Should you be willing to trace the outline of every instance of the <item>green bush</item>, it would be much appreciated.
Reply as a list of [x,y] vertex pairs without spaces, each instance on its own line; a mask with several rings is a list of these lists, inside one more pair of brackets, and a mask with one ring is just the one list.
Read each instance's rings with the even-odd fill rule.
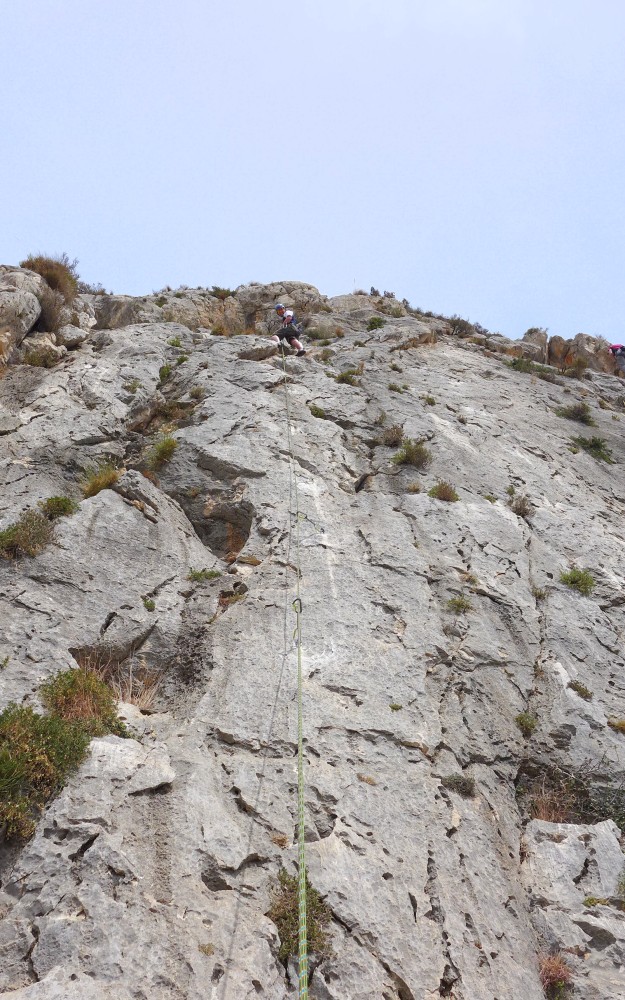
[[42,512],[49,520],[53,520],[59,517],[72,515],[78,510],[79,504],[70,498],[62,496],[55,496],[48,498],[39,504]]
[[234,295],[234,291],[227,288],[223,288],[218,286],[212,286],[211,291],[211,295],[223,301],[227,298]]
[[580,682],[576,680],[569,681],[567,687],[573,690],[583,699],[590,702],[593,698],[593,692]]
[[550,368],[537,364],[526,358],[516,358],[506,364],[511,368],[517,371],[534,375],[540,379],[548,382],[557,384],[557,379],[555,374]]
[[0,531],[0,557],[6,559],[18,558],[22,556],[34,556],[40,553],[51,540],[53,528],[48,517],[39,511],[30,509],[24,512],[17,522]]
[[351,386],[358,386],[357,376],[363,373],[359,369],[353,368],[338,374],[336,378],[337,383],[342,384],[347,384]]
[[324,409],[320,407],[315,404],[310,404],[309,408],[311,415],[319,419],[325,419],[326,417]]
[[179,335],[168,340],[168,344],[173,347],[180,348],[182,347],[182,344]]
[[[279,885],[275,893],[270,907],[266,915],[276,925],[280,940],[279,959],[286,964],[289,958],[298,952],[299,913],[298,884],[298,877],[289,875],[283,868],[278,875]],[[319,957],[328,956],[331,950],[327,928],[331,920],[332,913],[328,906],[322,899],[318,891],[311,886],[306,872],[307,940],[309,953],[313,953]]]
[[370,318],[367,324],[366,328],[369,333],[375,330],[380,329],[386,324],[386,320],[381,317],[374,316]]
[[454,502],[459,500],[459,496],[454,487],[446,481],[439,480],[437,484],[428,491],[428,496],[447,502]]
[[417,440],[408,438],[404,438],[400,448],[392,458],[391,461],[397,465],[410,465],[422,471],[426,469],[430,464],[432,460],[432,456],[423,439]]
[[91,737],[113,733],[117,735],[126,735],[126,729],[118,718],[116,699],[110,687],[92,670],[80,668],[71,668],[58,674],[42,686],[40,691],[42,702],[52,716],[57,716],[66,722],[76,723]]
[[394,447],[401,444],[404,441],[403,430],[402,426],[396,424],[384,429],[381,436],[378,440],[378,443],[388,447]]
[[171,373],[173,369],[172,365],[166,364],[159,368],[159,381],[162,383],[166,381]]
[[215,579],[222,575],[221,571],[217,570],[210,570],[204,569],[198,570],[191,568],[189,573],[187,579],[194,582],[200,582]]
[[427,405],[432,406],[436,405],[436,398],[430,395],[427,395],[422,398],[426,404]]
[[153,612],[156,607],[154,600],[149,598],[143,598],[143,604],[145,608],[148,612]]
[[472,611],[473,607],[472,603],[469,598],[462,594],[461,596],[450,598],[447,603],[447,609],[456,614],[460,614]]
[[528,738],[532,735],[538,723],[538,719],[527,712],[522,712],[515,717],[516,722],[523,735]]
[[171,436],[167,435],[156,442],[150,450],[148,454],[147,461],[148,467],[153,470],[159,468],[171,459],[178,445],[178,441]]
[[26,837],[33,832],[37,815],[47,800],[61,788],[67,778],[79,765],[85,756],[90,737],[85,728],[75,722],[68,721],[56,715],[42,716],[27,707],[10,704],[0,715],[0,827],[4,826],[7,838]]
[[441,778],[441,784],[446,788],[466,798],[470,798],[474,796],[475,792],[475,780],[469,776],[459,773],[455,773]]
[[598,461],[603,461],[609,464],[615,464],[612,455],[611,449],[607,447],[607,443],[605,439],[595,436],[588,438],[581,436],[572,438],[573,444],[587,452]]
[[586,425],[594,425],[595,421],[592,418],[590,407],[586,402],[580,402],[566,407],[560,407],[555,410],[556,414],[561,417],[583,423]]
[[80,485],[84,498],[90,498],[95,496],[104,489],[110,488],[117,482],[123,471],[106,460],[102,460],[99,465],[86,470],[82,479]]
[[570,571],[562,572],[560,576],[560,581],[585,596],[589,596],[595,585],[595,581],[591,573],[587,570],[583,570],[573,566]]
[[398,393],[402,393],[403,391],[402,387],[395,383],[389,383],[388,386],[389,391],[397,392]]

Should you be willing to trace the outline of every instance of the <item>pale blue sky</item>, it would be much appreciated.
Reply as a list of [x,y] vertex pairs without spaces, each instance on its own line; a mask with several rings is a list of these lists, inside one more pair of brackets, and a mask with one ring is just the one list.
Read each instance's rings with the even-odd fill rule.
[[168,284],[235,286],[249,280],[305,279],[330,295],[376,285],[429,310],[459,314],[513,337],[535,324],[567,337],[581,331],[623,340],[625,319],[624,181],[625,175],[625,4],[620,0],[270,0],[176,0],[0,0],[2,51],[0,70],[0,262],[14,263],[33,250],[79,257],[82,277],[119,292],[144,293]]

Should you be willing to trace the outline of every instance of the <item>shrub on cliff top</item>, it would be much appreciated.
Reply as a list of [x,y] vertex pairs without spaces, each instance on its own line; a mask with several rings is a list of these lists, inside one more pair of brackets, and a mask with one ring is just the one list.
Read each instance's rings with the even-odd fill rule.
[[42,276],[51,289],[60,293],[66,303],[72,303],[78,290],[79,277],[77,271],[78,260],[71,261],[67,253],[56,256],[32,255],[20,262],[20,267],[28,269],[37,273]]

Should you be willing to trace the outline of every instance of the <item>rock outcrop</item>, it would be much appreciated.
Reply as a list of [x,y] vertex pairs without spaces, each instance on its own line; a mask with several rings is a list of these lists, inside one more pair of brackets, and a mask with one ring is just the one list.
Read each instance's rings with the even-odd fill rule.
[[[332,955],[313,965],[310,996],[319,1000],[541,999],[540,957],[559,951],[572,971],[571,998],[614,1000],[622,995],[625,937],[622,832],[625,827],[625,734],[623,403],[621,380],[599,370],[548,381],[510,367],[506,344],[456,337],[446,322],[362,295],[327,298],[307,284],[246,285],[224,298],[197,290],[144,298],[81,295],[62,337],[65,354],[50,368],[10,363],[0,378],[0,532],[50,495],[75,498],[78,512],[55,521],[52,542],[38,556],[0,561],[0,650],[2,703],[37,704],[42,681],[91,657],[114,664],[131,736],[93,739],[89,757],[41,816],[32,840],[1,848],[0,991],[24,1000],[238,1000],[297,996],[292,966],[280,962],[278,931],[268,914],[279,869],[293,871],[296,859],[296,725],[294,625],[294,493],[297,489],[302,575],[307,858],[311,883],[330,906]],[[276,297],[297,307],[305,321],[308,356],[286,360],[295,481],[288,455],[283,363],[265,332]],[[36,323],[36,296],[19,270],[2,273],[6,293],[26,296],[11,327],[13,351]],[[104,459],[123,470],[111,487],[83,500],[80,478]],[[402,439],[423,442],[432,460],[419,470],[398,460]],[[560,580],[573,566],[588,571],[594,585],[583,595]],[[595,426],[589,429],[556,412],[586,402]],[[153,449],[166,432],[177,442],[168,460],[155,461]],[[600,439],[605,462],[572,440],[583,435]],[[156,679],[149,701],[136,697],[135,676]],[[441,480],[456,489],[454,503],[430,495]],[[549,345],[536,337],[525,342],[544,365]]]

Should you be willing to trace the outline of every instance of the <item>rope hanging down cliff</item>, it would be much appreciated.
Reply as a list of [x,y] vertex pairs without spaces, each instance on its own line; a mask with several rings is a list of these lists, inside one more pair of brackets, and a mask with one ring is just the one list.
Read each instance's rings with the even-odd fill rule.
[[[298,758],[298,894],[299,936],[298,962],[299,1000],[308,1000],[308,969],[307,936],[305,839],[303,735],[302,686],[302,656],[301,623],[302,603],[300,593],[300,540],[299,527],[300,521],[299,500],[291,437],[287,370],[284,352],[282,353],[284,380],[288,452],[289,452],[290,482],[294,485],[295,509],[295,536],[296,596],[293,606],[296,614],[295,638],[297,647]],[[289,537],[292,530],[292,510],[289,504]]]

